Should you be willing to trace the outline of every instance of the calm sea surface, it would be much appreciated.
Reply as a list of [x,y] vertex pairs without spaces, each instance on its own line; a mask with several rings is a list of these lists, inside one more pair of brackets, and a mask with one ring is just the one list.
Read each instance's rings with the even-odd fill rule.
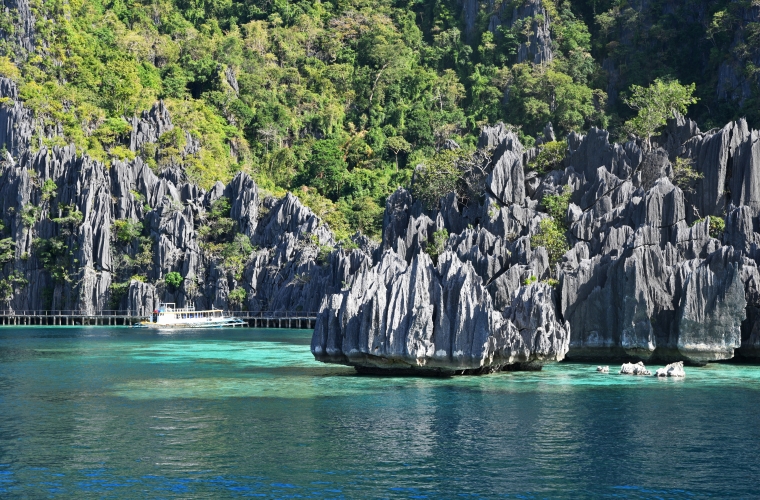
[[0,498],[505,498],[645,498],[760,497],[760,367],[721,365],[687,369],[686,380],[662,380],[597,374],[590,364],[558,364],[538,373],[513,373],[445,379],[384,378],[356,376],[352,369],[315,363],[309,351],[310,332],[294,330],[220,330],[162,335],[123,328],[0,328]]

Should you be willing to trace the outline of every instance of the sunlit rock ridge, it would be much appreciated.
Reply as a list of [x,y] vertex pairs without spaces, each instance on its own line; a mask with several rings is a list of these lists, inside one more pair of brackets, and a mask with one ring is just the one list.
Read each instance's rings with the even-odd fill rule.
[[[587,135],[571,134],[561,168],[540,176],[526,168],[538,150],[523,148],[514,134],[501,125],[483,128],[479,146],[492,154],[483,201],[460,207],[453,195],[442,198],[435,210],[428,210],[406,190],[400,189],[387,201],[383,237],[372,266],[360,270],[351,287],[324,297],[311,348],[318,360],[356,366],[359,370],[446,373],[477,373],[506,369],[535,368],[552,361],[626,359],[676,361],[698,364],[741,356],[756,359],[760,342],[757,323],[759,308],[758,282],[760,190],[760,132],[749,130],[744,121],[732,122],[722,128],[702,133],[694,122],[678,117],[646,152],[638,141],[611,145],[608,132],[592,128]],[[564,222],[568,230],[569,249],[551,270],[546,248],[531,245],[543,218],[542,197],[560,192],[566,185],[572,192]],[[670,180],[677,157],[690,163],[701,177],[690,183],[687,194]],[[435,232],[446,228],[449,235],[436,266],[424,252]],[[725,230],[711,236],[710,218],[725,218]]]

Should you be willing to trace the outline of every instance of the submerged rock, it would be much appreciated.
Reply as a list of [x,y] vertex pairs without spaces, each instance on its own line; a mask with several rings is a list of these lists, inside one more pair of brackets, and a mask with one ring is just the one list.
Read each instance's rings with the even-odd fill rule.
[[636,363],[624,363],[621,367],[619,374],[632,375],[643,375],[647,376],[652,375],[650,371],[646,369],[645,365],[640,361]]

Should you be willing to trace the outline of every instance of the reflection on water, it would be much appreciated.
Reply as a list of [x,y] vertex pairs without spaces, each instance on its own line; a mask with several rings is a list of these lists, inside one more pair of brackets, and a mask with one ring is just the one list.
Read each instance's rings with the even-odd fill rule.
[[760,447],[760,367],[725,365],[688,369],[685,381],[598,374],[591,365],[561,363],[543,371],[445,379],[378,378],[355,375],[350,368],[319,364],[309,354],[309,332],[280,330],[220,330],[163,336],[120,328],[33,328],[0,329],[0,497],[229,498],[253,496],[315,498],[357,498],[548,497],[681,498],[755,496],[760,470],[755,454]]

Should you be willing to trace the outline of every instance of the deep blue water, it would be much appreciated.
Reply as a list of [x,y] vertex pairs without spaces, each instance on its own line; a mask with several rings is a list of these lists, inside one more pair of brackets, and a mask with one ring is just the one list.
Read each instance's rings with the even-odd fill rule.
[[528,498],[730,498],[760,496],[760,367],[720,365],[688,369],[685,381],[597,374],[591,365],[562,363],[538,373],[512,373],[443,379],[357,377],[351,369],[316,363],[309,352],[310,332],[281,330],[220,330],[163,335],[121,328],[0,328],[0,498]]

